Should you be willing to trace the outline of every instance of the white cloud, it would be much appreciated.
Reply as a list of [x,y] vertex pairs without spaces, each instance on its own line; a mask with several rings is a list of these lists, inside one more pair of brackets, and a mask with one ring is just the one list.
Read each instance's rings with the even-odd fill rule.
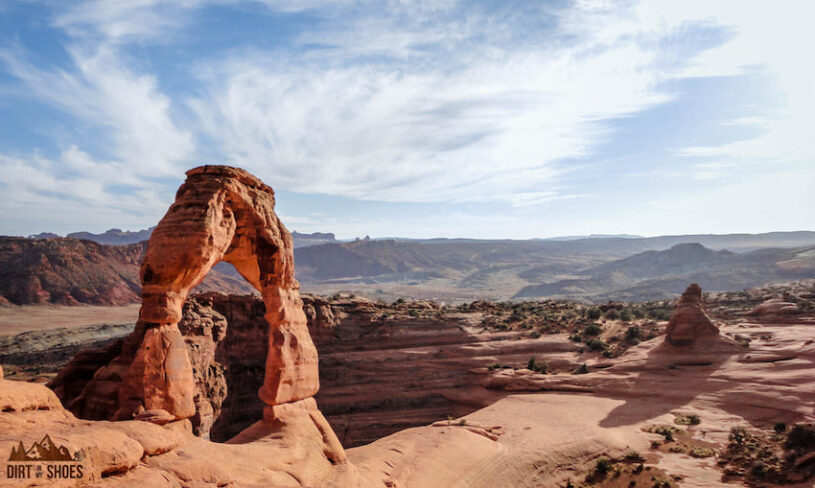
[[[64,199],[72,209],[86,204],[105,214],[115,186],[125,182],[134,190],[117,200],[121,212],[139,212],[139,203],[159,213],[169,201],[153,190],[153,178],[176,178],[206,150],[208,162],[218,157],[251,170],[277,189],[395,202],[500,202],[519,208],[585,198],[587,191],[570,188],[567,180],[576,170],[590,174],[600,145],[614,136],[614,121],[665,103],[671,97],[660,89],[665,81],[681,78],[761,73],[785,100],[756,100],[753,112],[724,123],[762,129],[750,140],[677,149],[677,155],[689,157],[691,179],[715,180],[737,173],[745,185],[776,169],[766,163],[805,167],[815,156],[808,129],[813,126],[815,69],[808,61],[815,53],[808,22],[815,7],[804,1],[785,7],[744,1],[663,0],[617,3],[605,0],[582,0],[565,9],[534,2],[523,7],[538,11],[502,10],[500,14],[457,2],[270,0],[260,2],[277,13],[307,10],[325,18],[301,32],[295,45],[267,51],[237,46],[216,60],[204,52],[194,55],[200,91],[174,99],[161,90],[161,73],[141,72],[127,53],[133,44],[171,45],[179,39],[208,5],[238,5],[238,0],[91,0],[59,6],[53,25],[67,33],[70,68],[57,69],[35,65],[23,50],[0,50],[0,57],[31,95],[69,113],[98,138],[104,152],[69,144],[58,157],[42,158],[34,151],[26,160],[0,155],[0,182],[13,189],[13,200],[37,207]],[[717,46],[695,44],[693,27],[727,28],[730,35]],[[656,163],[633,173],[685,175]],[[65,175],[70,184],[55,180],[54,174]],[[538,16],[552,22],[529,22]]]
[[117,51],[104,45],[92,51],[75,47],[70,50],[75,71],[41,69],[28,62],[19,52],[0,52],[0,59],[4,60],[12,73],[25,82],[29,93],[62,109],[109,137],[111,154],[121,163],[137,174],[156,176],[171,175],[178,171],[177,162],[190,158],[194,147],[193,135],[188,131],[178,128],[171,116],[171,101],[158,90],[155,76],[135,74],[121,64]]
[[[815,157],[815,145],[811,144],[811,128],[815,120],[815,97],[812,92],[815,81],[815,43],[812,38],[811,20],[815,14],[815,3],[805,0],[786,2],[782,5],[774,2],[715,1],[695,0],[680,2],[664,0],[643,2],[638,7],[638,13],[645,21],[653,23],[660,22],[670,28],[692,20],[709,20],[733,30],[733,38],[716,48],[707,50],[692,60],[680,76],[690,77],[735,75],[759,71],[775,85],[776,100],[755,100],[755,108],[763,114],[746,119],[738,119],[733,122],[762,129],[759,136],[746,140],[702,148],[689,148],[686,153],[705,156],[730,157],[740,161],[758,159],[766,163],[797,164],[813,164]],[[768,109],[773,104],[778,106],[776,110]]]
[[[310,33],[301,43],[331,43],[333,48],[296,57],[254,52],[225,61],[205,76],[209,87],[205,95],[189,100],[206,132],[225,152],[230,162],[250,168],[279,188],[304,192],[316,192],[387,201],[479,201],[536,202],[540,199],[515,198],[512,194],[557,190],[556,177],[564,171],[557,161],[590,156],[597,144],[610,137],[608,119],[635,113],[669,99],[655,88],[663,76],[646,68],[660,55],[658,50],[648,50],[633,40],[618,40],[612,45],[598,45],[591,37],[592,29],[609,18],[592,13],[583,18],[583,36],[570,43],[542,43],[538,45],[486,44],[473,39],[494,34],[482,31],[493,20],[472,15],[459,22],[405,30],[393,19],[360,20],[337,31]],[[430,55],[422,42],[443,44]],[[365,36],[349,35],[349,30],[359,32],[362,24]],[[452,32],[451,39],[439,33]]]

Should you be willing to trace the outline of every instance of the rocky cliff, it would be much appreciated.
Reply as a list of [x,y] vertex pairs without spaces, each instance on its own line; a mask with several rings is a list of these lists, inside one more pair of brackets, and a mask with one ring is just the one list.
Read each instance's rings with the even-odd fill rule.
[[[109,246],[90,241],[66,238],[33,239],[0,236],[0,305],[58,304],[65,305],[91,304],[98,305],[120,305],[139,302],[141,285],[139,279],[139,269],[146,247],[146,242],[120,246]],[[250,293],[251,287],[245,281],[214,270],[197,286],[197,291],[217,290],[232,293]]]

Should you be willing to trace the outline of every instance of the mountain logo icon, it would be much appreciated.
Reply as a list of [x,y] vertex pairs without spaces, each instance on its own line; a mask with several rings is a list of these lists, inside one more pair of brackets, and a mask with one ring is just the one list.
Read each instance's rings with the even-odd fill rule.
[[12,448],[8,461],[13,462],[29,462],[33,461],[52,462],[79,462],[84,458],[84,454],[81,449],[72,455],[67,447],[56,445],[47,433],[40,442],[34,442],[27,450],[21,440],[17,446]]

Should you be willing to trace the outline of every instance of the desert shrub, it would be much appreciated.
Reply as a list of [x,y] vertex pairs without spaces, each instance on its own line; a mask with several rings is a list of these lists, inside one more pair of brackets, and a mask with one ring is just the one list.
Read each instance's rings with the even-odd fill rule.
[[750,470],[750,475],[755,478],[762,478],[766,476],[767,472],[767,468],[765,464],[761,461],[756,461],[752,466]]
[[640,340],[642,335],[640,327],[636,325],[629,327],[626,331],[625,335],[625,339],[629,341]]
[[405,303],[405,302],[404,298],[399,297],[394,303],[394,305],[399,305]]
[[411,317],[418,317],[420,316],[420,312],[416,309],[410,309],[408,313]]
[[751,437],[749,433],[745,427],[739,426],[735,426],[737,427],[732,427],[730,433],[728,437],[729,441],[738,444],[742,444]]
[[646,316],[646,311],[641,308],[638,307],[633,309],[633,314],[635,318],[640,319],[645,318]]
[[785,443],[786,448],[791,450],[800,451],[808,450],[815,447],[815,425],[809,424],[795,424],[790,430],[787,435],[787,439]]
[[588,369],[587,365],[585,363],[583,364],[575,370],[574,374],[586,374],[589,372]]
[[527,369],[541,373],[546,374],[549,370],[549,365],[545,361],[541,362],[537,362],[534,357],[530,357],[530,358],[527,364]]
[[606,349],[601,352],[602,356],[606,358],[610,358],[613,357],[613,354],[611,350],[607,349]]
[[775,432],[780,434],[786,432],[787,428],[786,424],[782,422],[781,422],[774,424],[774,430]]
[[631,450],[633,451],[628,451],[625,455],[624,459],[627,461],[640,463],[645,461],[645,459],[636,451]]
[[530,337],[536,339],[540,337],[541,336],[541,332],[536,330],[537,331],[533,331],[530,335]]
[[605,475],[611,470],[613,466],[611,460],[604,457],[597,460],[595,467],[595,473],[601,475]]
[[715,451],[713,449],[697,446],[690,448],[688,453],[691,457],[698,458],[704,458],[711,457],[715,455]]
[[602,315],[602,311],[598,308],[596,307],[592,307],[587,310],[586,315],[590,320],[595,320],[599,319]]
[[611,320],[616,320],[620,318],[620,312],[615,309],[610,309],[606,311],[604,315],[606,319]]
[[599,335],[603,332],[603,328],[599,325],[595,324],[590,324],[585,326],[583,333],[588,336],[595,336]]
[[578,343],[582,341],[582,337],[579,334],[575,333],[569,337],[571,341],[576,342]]
[[675,439],[673,434],[680,434],[685,432],[681,429],[677,428],[670,425],[664,425],[652,424],[642,428],[643,431],[651,433],[655,433],[663,436],[665,442],[673,442]]
[[627,322],[632,320],[633,318],[633,313],[628,309],[623,309],[620,313],[620,319]]
[[699,416],[695,414],[683,415],[685,414],[675,414],[674,422],[678,425],[698,425],[702,422]]
[[597,339],[591,339],[586,341],[586,345],[593,351],[601,351],[607,349],[608,345],[604,341]]

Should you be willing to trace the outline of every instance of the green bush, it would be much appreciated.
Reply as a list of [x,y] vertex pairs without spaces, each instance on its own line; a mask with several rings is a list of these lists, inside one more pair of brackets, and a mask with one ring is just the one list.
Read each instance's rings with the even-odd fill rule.
[[795,424],[790,430],[787,435],[787,439],[785,446],[787,449],[803,451],[815,447],[815,425],[809,424]]
[[575,370],[574,374],[586,374],[589,372],[588,369],[587,365],[585,363]]
[[683,415],[685,414],[675,414],[674,423],[678,425],[698,425],[702,422],[699,416],[695,414]]
[[728,437],[729,441],[738,444],[742,444],[751,437],[748,431],[744,427],[740,426],[735,426],[737,427],[732,427],[730,433]]
[[586,345],[593,351],[601,351],[607,349],[608,345],[604,341],[597,339],[591,339],[586,341]]
[[590,324],[585,326],[583,333],[588,336],[595,336],[599,335],[603,332],[603,328],[600,326],[596,324]]
[[530,357],[530,358],[527,364],[527,369],[541,373],[546,374],[549,370],[549,366],[545,361],[540,363],[536,362],[535,357]]
[[634,325],[630,327],[626,330],[625,337],[627,341],[640,340],[642,335],[641,330],[639,326]]
[[645,459],[636,451],[631,450],[633,451],[628,451],[625,455],[625,460],[627,461],[640,463],[645,461]]
[[604,457],[597,460],[595,467],[595,473],[602,475],[606,475],[613,468],[612,463],[610,459]]
[[775,432],[780,434],[786,432],[787,428],[786,424],[782,422],[781,422],[774,424],[774,430]]
[[597,307],[593,307],[589,309],[588,309],[586,313],[587,318],[591,320],[595,320],[599,319],[602,315],[602,311],[598,308]]
[[628,309],[623,309],[620,314],[620,319],[623,321],[628,322],[632,320],[633,316],[632,312]]
[[604,315],[606,319],[611,320],[616,320],[620,318],[620,312],[615,309],[610,309],[606,311]]

